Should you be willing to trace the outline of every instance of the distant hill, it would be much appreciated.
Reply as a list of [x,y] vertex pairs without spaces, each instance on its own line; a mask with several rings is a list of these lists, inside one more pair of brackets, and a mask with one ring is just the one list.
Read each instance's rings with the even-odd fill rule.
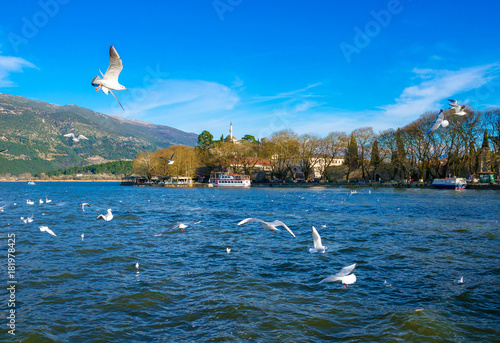
[[[40,101],[35,101],[22,97],[0,93],[0,149],[8,149],[8,151],[0,154],[0,174],[8,173],[12,174],[49,172],[54,170],[122,160],[133,160],[140,151],[165,148],[171,145],[183,145],[192,146],[196,145],[198,135],[194,133],[187,133],[168,126],[157,125],[136,120],[131,120],[103,114],[73,105],[61,106]],[[76,143],[62,135],[70,132],[86,136],[89,140]]]

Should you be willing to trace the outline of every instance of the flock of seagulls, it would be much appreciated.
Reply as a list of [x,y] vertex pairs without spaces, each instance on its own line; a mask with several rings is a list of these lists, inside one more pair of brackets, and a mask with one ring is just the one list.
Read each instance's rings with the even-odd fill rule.
[[[445,119],[444,115],[444,111],[441,109],[431,126],[427,132],[427,134],[428,134],[435,131],[440,127],[446,128],[449,124],[449,121]],[[448,99],[450,108],[448,109],[455,111],[452,113],[459,116],[463,116],[467,114],[465,111],[466,107],[465,105],[460,105],[457,100],[452,99]]]
[[[355,274],[352,273],[357,265],[356,263],[343,267],[340,271],[335,274],[325,278],[318,283],[319,284],[334,282],[340,282],[345,290],[347,286],[355,283],[357,279]],[[251,217],[240,221],[237,225],[240,226],[249,223],[258,223],[263,228],[273,232],[280,231],[277,227],[283,227],[295,238],[296,236],[288,226],[283,222],[279,220],[269,221],[265,221],[261,219]],[[309,248],[309,253],[325,253],[328,248],[322,244],[322,239],[316,228],[312,224],[311,228],[313,244],[313,248]],[[159,236],[172,231],[178,228],[183,231],[191,225],[201,224],[201,220],[196,222],[179,222],[170,227],[165,231],[154,236]],[[111,221],[113,218],[112,210],[108,209],[106,214],[100,214],[96,217],[105,221]],[[40,232],[45,232],[57,238],[57,235],[47,226],[39,226]],[[29,217],[19,217],[25,224],[33,222],[35,212]],[[81,204],[82,211],[85,211],[85,207],[90,207],[89,203],[85,202]],[[464,276],[454,282],[459,284],[464,284]],[[384,279],[384,286],[388,288],[393,286]],[[137,262],[134,266],[139,274],[139,263]],[[231,248],[226,247],[226,254],[231,253]],[[45,202],[50,204],[51,200],[47,196]],[[32,200],[27,200],[27,204],[33,204]],[[81,238],[84,242],[84,234],[82,233]],[[5,211],[2,205],[0,212]],[[322,229],[327,225],[321,225]],[[43,203],[41,199],[39,200]]]

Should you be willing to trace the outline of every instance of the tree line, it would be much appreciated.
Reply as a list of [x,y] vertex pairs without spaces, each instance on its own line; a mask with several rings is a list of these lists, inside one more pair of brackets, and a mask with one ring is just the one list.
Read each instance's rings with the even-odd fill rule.
[[[429,134],[427,132],[438,112],[427,112],[411,123],[397,130],[391,129],[377,133],[370,127],[358,128],[349,133],[335,130],[324,137],[312,134],[299,135],[291,130],[282,130],[260,140],[249,134],[245,135],[237,144],[228,136],[215,140],[212,134],[205,130],[198,137],[197,146],[193,148],[185,146],[173,146],[155,151],[142,151],[133,162],[133,171],[150,179],[154,175],[187,176],[201,176],[208,178],[212,171],[229,171],[247,174],[253,178],[286,180],[297,178],[298,171],[307,179],[313,179],[315,170],[321,179],[327,181],[335,181],[355,179],[367,181],[381,178],[385,180],[422,179],[429,179],[453,175],[463,177],[480,172],[480,159],[486,141],[490,151],[487,155],[489,170],[498,172],[500,165],[500,111],[496,109],[479,111],[468,108],[466,116],[457,116],[446,110],[445,115],[450,123],[448,127],[439,129]],[[175,153],[174,164],[169,165],[167,160]],[[340,159],[343,164],[334,163]]]

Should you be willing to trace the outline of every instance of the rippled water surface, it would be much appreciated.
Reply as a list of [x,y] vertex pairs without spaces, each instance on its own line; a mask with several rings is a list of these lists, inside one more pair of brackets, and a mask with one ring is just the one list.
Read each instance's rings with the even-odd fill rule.
[[[351,196],[346,188],[267,188],[233,189],[194,188],[190,189],[122,187],[115,183],[38,183],[34,186],[18,183],[0,183],[0,196],[3,256],[2,341],[47,342],[110,342],[143,341],[215,342],[223,341],[298,342],[338,341],[351,342],[498,342],[500,335],[500,193],[496,191],[361,189]],[[7,234],[15,234],[16,337],[7,334],[8,312]],[[248,216],[268,220],[281,219],[296,234],[295,239],[285,230],[273,233],[253,223],[237,226],[238,222]],[[357,282],[344,289],[340,283],[317,283],[354,262]],[[311,225],[315,225],[329,250],[324,254],[309,254],[312,244]],[[182,231],[178,229],[156,237],[178,221],[201,222]],[[95,218],[110,207],[115,218],[108,223]],[[56,238],[37,229],[44,224],[56,233]],[[33,222],[25,224],[19,219],[34,214]],[[92,205],[83,212],[80,206],[84,201]],[[38,204],[47,197],[53,202]],[[464,285],[456,282],[463,275]],[[27,198],[36,202],[27,206]],[[384,279],[393,286],[384,287]]]

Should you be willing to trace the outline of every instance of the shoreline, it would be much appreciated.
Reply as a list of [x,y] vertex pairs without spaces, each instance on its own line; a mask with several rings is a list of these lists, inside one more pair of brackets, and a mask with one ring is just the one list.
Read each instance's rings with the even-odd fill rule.
[[[354,189],[363,188],[402,188],[419,189],[423,188],[428,189],[436,189],[429,183],[411,183],[409,184],[401,183],[327,183],[252,183],[251,188],[263,188],[267,187],[272,188],[310,188],[314,187],[335,188],[350,188]],[[94,182],[99,183],[121,183],[123,180],[104,180],[99,180],[0,180],[0,183],[4,182],[15,183],[26,183],[29,181],[44,183],[59,182],[79,182],[90,183]],[[193,183],[191,184],[154,184],[132,185],[124,185],[122,186],[141,187],[163,187],[190,188],[195,187],[218,188],[220,187],[212,187],[207,183]],[[500,184],[468,184],[466,189],[493,190],[500,190]],[[234,189],[239,187],[222,187]]]

